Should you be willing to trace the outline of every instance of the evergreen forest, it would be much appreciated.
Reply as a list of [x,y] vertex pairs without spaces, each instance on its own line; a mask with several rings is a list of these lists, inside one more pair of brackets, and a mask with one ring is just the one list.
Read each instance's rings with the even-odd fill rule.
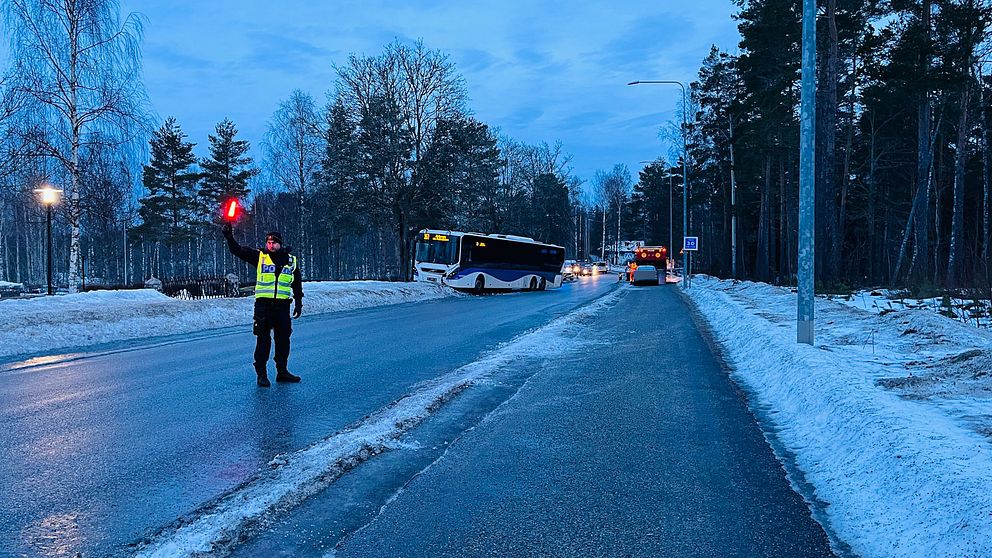
[[[246,205],[235,232],[243,243],[254,244],[269,230],[279,230],[301,258],[304,278],[409,280],[417,230],[431,228],[521,235],[564,246],[569,258],[617,258],[622,241],[638,240],[679,250],[683,227],[701,240],[692,271],[786,285],[794,284],[797,267],[801,4],[798,0],[739,0],[736,13],[740,45],[717,45],[699,55],[700,65],[672,122],[661,125],[658,155],[635,175],[621,162],[585,181],[575,174],[566,136],[529,145],[501,133],[498,122],[482,122],[474,115],[465,81],[449,54],[420,42],[392,41],[375,54],[328,61],[336,74],[324,97],[298,89],[279,103],[258,146],[239,137],[238,124],[221,113],[207,138],[190,138],[174,116],[155,121],[140,76],[142,20],[112,0],[2,0],[4,31],[12,52],[0,86],[0,280],[36,286],[46,282],[46,214],[36,191],[48,183],[63,191],[52,212],[55,282],[63,289],[143,285],[146,279],[220,276],[234,272],[247,280],[253,272],[231,258],[219,232],[221,203],[234,196]],[[816,278],[819,289],[836,290],[882,285],[917,289],[978,289],[992,298],[989,126],[992,122],[992,89],[988,37],[992,4],[979,0],[819,0],[817,24],[816,149]]]

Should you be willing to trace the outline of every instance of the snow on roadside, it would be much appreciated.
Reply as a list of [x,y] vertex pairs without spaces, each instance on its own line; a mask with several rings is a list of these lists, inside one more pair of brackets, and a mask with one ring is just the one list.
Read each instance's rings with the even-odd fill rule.
[[270,463],[270,469],[174,523],[135,548],[134,556],[144,558],[173,558],[223,554],[240,540],[243,530],[266,519],[267,514],[293,506],[332,483],[343,473],[395,445],[400,437],[435,412],[442,405],[467,387],[491,378],[500,370],[538,354],[545,359],[570,353],[589,341],[580,330],[618,300],[621,291],[616,290],[592,303],[536,329],[525,333],[502,345],[478,360],[424,384],[409,394],[327,438],[301,450],[274,458]]
[[944,315],[963,323],[983,328],[992,328],[992,321],[990,303],[986,298],[962,298],[953,296],[924,298],[913,298],[905,291],[897,291],[886,289],[873,289],[854,292],[849,295],[831,295],[828,299],[876,313],[885,314],[894,311],[920,308]]
[[[687,294],[711,327],[731,366],[733,376],[749,393],[758,413],[769,420],[777,438],[792,455],[821,502],[828,504],[823,511],[833,532],[860,556],[992,556],[992,444],[974,418],[992,416],[992,378],[989,374],[991,334],[923,310],[896,311],[881,315],[822,299],[817,300],[817,346],[796,344],[796,296],[790,290],[757,283],[735,283],[702,277],[695,280]],[[970,387],[958,389],[959,379],[970,379]]]
[[[5,300],[0,303],[0,310],[5,318],[0,323],[0,358],[42,353],[105,343],[196,332],[251,323],[253,298],[189,300],[171,299],[154,289],[116,291],[95,291],[70,295]],[[304,282],[304,315],[349,310],[452,296],[454,291],[425,283],[395,283],[372,281],[351,281],[347,282]]]

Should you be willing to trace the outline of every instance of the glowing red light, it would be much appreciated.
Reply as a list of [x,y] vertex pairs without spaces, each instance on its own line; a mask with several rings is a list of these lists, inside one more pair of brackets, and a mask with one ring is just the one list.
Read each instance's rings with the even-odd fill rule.
[[237,219],[239,212],[239,205],[237,199],[233,199],[226,203],[225,219],[229,221],[234,221]]

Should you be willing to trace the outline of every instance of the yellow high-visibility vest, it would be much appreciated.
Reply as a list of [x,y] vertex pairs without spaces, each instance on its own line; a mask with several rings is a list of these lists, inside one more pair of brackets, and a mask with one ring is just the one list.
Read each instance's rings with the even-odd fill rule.
[[290,253],[288,263],[282,268],[277,281],[276,267],[268,253],[260,251],[256,280],[255,293],[255,298],[270,298],[280,300],[288,300],[292,298],[292,284],[297,264],[297,258]]

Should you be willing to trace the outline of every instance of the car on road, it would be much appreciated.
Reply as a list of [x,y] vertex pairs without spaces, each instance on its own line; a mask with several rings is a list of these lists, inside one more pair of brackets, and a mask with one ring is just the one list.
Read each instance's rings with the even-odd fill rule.
[[580,266],[579,276],[592,276],[594,273],[594,269],[592,264],[588,262],[583,262]]
[[563,264],[562,271],[563,280],[572,280],[576,279],[579,273],[580,269],[580,265],[574,260],[566,260]]
[[604,274],[609,272],[609,268],[608,264],[604,261],[597,261],[592,264],[595,273]]
[[642,264],[632,270],[630,276],[630,282],[635,285],[644,284],[658,285],[661,283],[658,270],[655,266]]

